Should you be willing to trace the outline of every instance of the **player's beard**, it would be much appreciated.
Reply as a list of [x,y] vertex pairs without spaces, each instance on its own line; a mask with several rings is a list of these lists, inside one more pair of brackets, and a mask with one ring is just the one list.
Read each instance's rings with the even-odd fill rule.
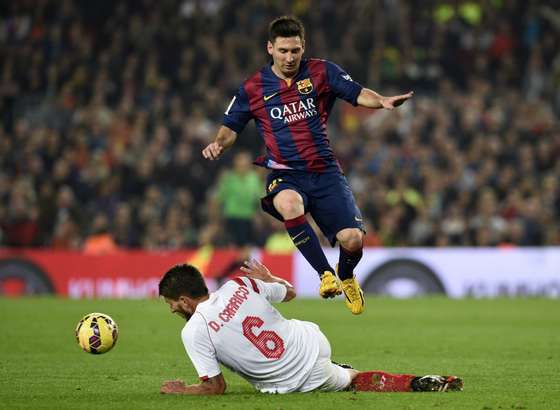
[[187,311],[182,309],[181,311],[175,312],[182,317],[188,322],[191,317],[192,317],[192,313],[187,312]]

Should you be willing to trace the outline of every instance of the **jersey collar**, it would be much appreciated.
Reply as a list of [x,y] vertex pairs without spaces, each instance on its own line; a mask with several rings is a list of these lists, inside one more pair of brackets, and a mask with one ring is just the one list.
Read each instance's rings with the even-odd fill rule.
[[303,58],[302,58],[299,69],[297,73],[293,78],[289,80],[283,79],[277,76],[272,69],[273,61],[269,62],[265,69],[268,74],[274,78],[278,80],[285,81],[290,87],[296,81],[297,81],[304,69],[307,63],[307,59]]

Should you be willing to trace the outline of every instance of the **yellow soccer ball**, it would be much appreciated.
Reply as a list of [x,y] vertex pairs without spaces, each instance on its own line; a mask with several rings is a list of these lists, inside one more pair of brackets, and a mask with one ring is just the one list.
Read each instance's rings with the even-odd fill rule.
[[77,325],[75,331],[75,335],[78,343],[84,351],[94,354],[101,354],[110,351],[116,343],[118,336],[118,327],[115,321],[108,315],[101,313],[90,313],[82,318]]

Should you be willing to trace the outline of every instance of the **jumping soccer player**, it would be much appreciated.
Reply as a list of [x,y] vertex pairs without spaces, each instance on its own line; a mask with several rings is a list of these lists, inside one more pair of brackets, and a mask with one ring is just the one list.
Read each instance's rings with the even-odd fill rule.
[[186,386],[182,380],[165,381],[161,387],[161,393],[194,394],[223,394],[227,388],[221,372],[220,363],[239,374],[262,393],[281,393],[319,391],[340,391],[345,390],[393,392],[462,390],[463,380],[453,376],[394,374],[378,371],[360,372],[349,367],[331,362],[331,348],[327,339],[316,324],[293,319],[287,321],[269,302],[288,302],[296,296],[293,286],[286,281],[276,277],[260,262],[250,260],[242,269],[249,276],[236,278],[227,282],[214,293],[209,294],[202,276],[193,265],[177,265],[166,272],[159,284],[159,293],[169,305],[172,313],[176,313],[188,320],[181,333],[186,351],[202,382]]
[[[361,213],[357,207],[348,183],[330,146],[326,130],[326,123],[336,98],[364,107],[393,109],[409,99],[413,93],[390,97],[385,97],[360,85],[336,64],[321,59],[302,59],[305,47],[304,28],[299,19],[284,16],[276,19],[269,26],[268,52],[272,57],[272,63],[262,68],[243,83],[225,111],[223,123],[215,139],[201,152],[206,159],[215,160],[233,144],[250,119],[254,119],[258,130],[266,145],[266,155],[257,159],[254,163],[272,170],[266,181],[267,193],[262,200],[262,206],[265,211],[283,222],[295,245],[321,278],[320,295],[325,298],[331,298],[344,292],[347,306],[354,315],[364,311],[363,293],[352,272],[362,257],[363,239],[363,226]],[[327,260],[317,237],[304,216],[308,211],[333,247],[338,240],[340,247],[340,254],[336,273]]]

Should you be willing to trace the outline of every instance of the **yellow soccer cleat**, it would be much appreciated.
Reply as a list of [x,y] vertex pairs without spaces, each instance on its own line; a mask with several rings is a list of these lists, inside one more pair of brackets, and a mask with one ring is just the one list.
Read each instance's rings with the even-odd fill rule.
[[361,289],[359,284],[355,277],[350,278],[342,281],[342,289],[344,293],[345,297],[345,301],[346,305],[351,312],[355,315],[361,314],[365,308],[365,302],[362,289]]
[[330,271],[325,271],[321,277],[321,281],[320,288],[319,292],[321,297],[326,298],[332,298],[342,293],[342,290],[339,279]]

